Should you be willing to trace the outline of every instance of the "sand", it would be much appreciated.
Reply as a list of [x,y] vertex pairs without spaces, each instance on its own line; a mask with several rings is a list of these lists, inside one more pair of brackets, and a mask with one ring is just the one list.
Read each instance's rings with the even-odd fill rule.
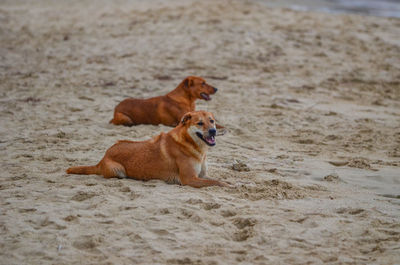
[[[279,8],[273,9],[252,1],[9,1],[0,3],[0,164],[0,264],[355,264],[398,264],[400,259],[400,20],[396,19],[302,12]],[[234,188],[213,187],[198,189],[156,181],[144,182],[127,179],[105,179],[100,176],[67,175],[64,170],[70,166],[95,164],[101,159],[106,149],[119,139],[144,140],[170,128],[163,126],[118,127],[109,124],[114,106],[128,96],[143,98],[164,94],[174,88],[187,75],[200,75],[220,89],[211,102],[199,101],[196,108],[212,111],[229,132],[217,139],[217,145],[208,152],[209,177],[232,183]]]

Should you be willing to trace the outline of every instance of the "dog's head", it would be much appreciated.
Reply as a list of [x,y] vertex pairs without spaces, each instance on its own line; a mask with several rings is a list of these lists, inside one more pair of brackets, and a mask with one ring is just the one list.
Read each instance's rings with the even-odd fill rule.
[[181,125],[187,128],[187,132],[191,137],[197,144],[199,146],[213,146],[216,144],[215,137],[217,132],[216,129],[216,124],[215,119],[212,113],[205,111],[192,111],[194,112],[189,112],[184,115],[181,120]]
[[184,88],[190,95],[193,98],[203,99],[207,101],[211,100],[210,94],[211,95],[216,93],[218,89],[206,83],[204,79],[200,77],[192,76],[188,76],[183,82]]

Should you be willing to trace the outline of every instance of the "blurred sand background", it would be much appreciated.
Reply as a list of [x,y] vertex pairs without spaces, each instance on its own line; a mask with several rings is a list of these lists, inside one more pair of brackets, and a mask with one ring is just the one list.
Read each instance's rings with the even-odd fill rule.
[[[52,1],[33,1],[1,1],[0,8],[0,259],[1,264],[308,264],[398,264],[400,257],[400,19],[292,11],[284,8],[271,8],[255,1]],[[106,149],[119,139],[144,140],[170,128],[162,126],[117,127],[109,124],[114,106],[121,100],[130,96],[141,98],[156,96],[171,91],[186,75],[199,75],[220,89],[211,102],[198,101],[197,108],[212,111],[230,131],[217,139],[217,145],[208,154],[209,177],[233,183],[234,189],[213,187],[200,189],[166,184],[160,181],[143,182],[132,180],[104,179],[100,176],[65,175],[68,166],[95,164],[101,159]]]

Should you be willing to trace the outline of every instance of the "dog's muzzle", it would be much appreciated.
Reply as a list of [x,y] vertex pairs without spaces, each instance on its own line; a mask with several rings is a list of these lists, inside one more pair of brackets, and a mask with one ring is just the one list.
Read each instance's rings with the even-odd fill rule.
[[201,92],[200,95],[203,99],[207,101],[211,100],[211,99],[210,95],[203,92]]
[[216,136],[217,131],[216,130],[215,128],[210,128],[212,129],[208,129],[210,130],[208,131],[210,136]]
[[196,135],[208,145],[210,146],[214,146],[216,143],[215,137],[216,135],[216,129],[212,128],[213,129],[209,129],[208,134],[209,135],[205,136],[201,133],[200,132],[196,132]]

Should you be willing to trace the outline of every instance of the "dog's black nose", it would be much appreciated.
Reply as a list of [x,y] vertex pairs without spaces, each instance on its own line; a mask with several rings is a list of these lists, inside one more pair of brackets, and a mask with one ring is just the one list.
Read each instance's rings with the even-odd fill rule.
[[215,87],[213,87],[214,89],[214,93],[218,91],[219,90]]
[[215,128],[211,128],[210,130],[209,128],[209,135],[212,136],[216,136],[216,129]]

